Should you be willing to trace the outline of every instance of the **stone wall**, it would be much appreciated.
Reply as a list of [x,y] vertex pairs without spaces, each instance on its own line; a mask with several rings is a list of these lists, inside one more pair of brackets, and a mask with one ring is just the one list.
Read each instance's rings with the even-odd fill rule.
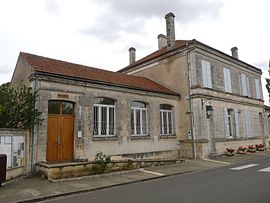
[[[92,161],[96,153],[101,151],[107,155],[114,155],[131,154],[155,152],[164,152],[168,157],[168,151],[171,151],[170,156],[174,157],[177,146],[177,141],[176,137],[180,135],[180,128],[179,124],[181,119],[179,112],[181,108],[179,104],[179,97],[123,88],[79,82],[63,80],[52,78],[44,78],[39,80],[38,84],[39,94],[37,105],[44,119],[42,125],[37,127],[37,162],[46,161],[47,137],[47,128],[48,104],[49,100],[67,100],[75,103],[75,118],[74,141],[74,159],[80,159],[87,158]],[[107,97],[115,100],[116,116],[116,137],[93,137],[93,105],[96,97]],[[140,101],[147,104],[149,131],[149,136],[131,136],[131,128],[130,124],[131,110],[131,101]],[[173,118],[175,125],[175,134],[171,136],[164,136],[160,135],[160,113],[159,115],[160,104],[168,104],[173,106]],[[82,137],[78,137],[78,124],[81,123]],[[67,98],[59,98],[60,94],[65,94]],[[79,113],[79,109],[81,109],[82,114],[80,119]]]
[[[0,153],[2,154],[6,154],[8,157],[7,166],[7,170],[6,179],[9,180],[17,177],[26,175],[31,173],[31,160],[30,156],[31,151],[30,144],[30,136],[28,131],[21,130],[17,129],[6,129],[0,128],[0,142],[3,153],[0,148]],[[20,140],[19,142],[16,141],[19,136]]]

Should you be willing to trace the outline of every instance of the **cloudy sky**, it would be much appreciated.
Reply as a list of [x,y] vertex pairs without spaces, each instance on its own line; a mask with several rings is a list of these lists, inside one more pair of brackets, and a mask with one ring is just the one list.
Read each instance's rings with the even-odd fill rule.
[[[128,65],[128,48],[132,46],[136,48],[137,59],[157,50],[157,34],[166,34],[164,15],[170,11],[175,14],[176,34],[176,39],[195,39],[231,55],[230,48],[237,45],[240,59],[263,70],[263,86],[265,86],[264,78],[268,76],[268,64],[270,56],[270,0],[264,0],[148,0],[37,0],[8,0],[0,2],[0,84],[10,81],[20,51],[26,52],[109,70],[116,71]],[[268,98],[265,90],[264,99]]]

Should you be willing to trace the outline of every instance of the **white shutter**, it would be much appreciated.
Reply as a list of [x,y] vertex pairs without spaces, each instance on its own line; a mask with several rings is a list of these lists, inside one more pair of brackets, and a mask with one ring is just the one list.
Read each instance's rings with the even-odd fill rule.
[[211,70],[210,63],[203,60],[202,61],[202,70],[203,82],[203,86],[205,87],[212,88],[211,72]]
[[230,70],[226,68],[223,69],[224,75],[224,88],[226,92],[230,92],[232,91],[231,88],[231,79]]
[[245,74],[241,74],[241,78],[242,86],[243,96],[247,96],[248,95],[247,90],[247,82],[246,75]]
[[261,92],[261,88],[260,85],[261,87],[260,82],[258,79],[255,79],[255,83],[256,93],[256,97],[257,99],[261,99],[262,97]]
[[251,123],[250,112],[246,112],[246,117],[245,115],[246,119],[246,126],[247,136],[248,138],[252,138],[252,132]]
[[247,94],[249,98],[251,96],[250,92],[249,79],[250,78],[246,77],[247,89]]
[[235,118],[235,124],[236,134],[236,138],[240,138],[240,132],[239,123],[239,119],[238,110],[236,109],[234,110]]
[[224,126],[225,136],[228,140],[230,137],[229,131],[228,116],[228,112],[227,108],[224,108]]
[[231,81],[231,76],[230,71],[231,70],[227,69],[227,73],[228,83],[228,92],[232,92]]
[[261,79],[259,81],[259,85],[260,95],[261,97],[259,98],[263,100],[263,95],[262,88]]
[[211,71],[211,67],[209,62],[207,62],[207,74],[208,84],[208,88],[212,88],[212,84]]

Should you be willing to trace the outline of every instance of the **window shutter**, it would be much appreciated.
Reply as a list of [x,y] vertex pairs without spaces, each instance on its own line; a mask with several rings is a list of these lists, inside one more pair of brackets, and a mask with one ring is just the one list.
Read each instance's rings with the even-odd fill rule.
[[236,138],[240,138],[240,132],[239,123],[239,119],[238,110],[236,109],[234,110],[235,118],[235,124],[236,134]]
[[207,76],[208,84],[208,88],[212,88],[212,84],[211,71],[211,67],[209,62],[207,62]]
[[250,138],[252,137],[252,133],[251,124],[250,112],[246,112],[246,125],[247,137]]
[[243,96],[247,96],[248,95],[247,92],[247,82],[246,75],[245,74],[241,74],[242,87],[243,95]]
[[232,92],[231,83],[231,76],[230,71],[231,70],[227,69],[227,73],[228,83],[228,92]]
[[228,116],[228,112],[227,108],[224,108],[224,124],[225,136],[228,140],[230,137],[229,131]]
[[247,89],[247,96],[250,97],[251,96],[250,92],[249,79],[250,78],[246,77]]
[[224,88],[226,92],[230,92],[232,91],[231,86],[231,79],[230,70],[226,68],[223,69],[224,75]]
[[210,63],[203,60],[202,61],[202,70],[203,82],[203,86],[205,87],[212,88],[211,72],[211,70]]
[[256,98],[258,99],[262,99],[261,86],[259,79],[255,79],[255,83],[256,93]]

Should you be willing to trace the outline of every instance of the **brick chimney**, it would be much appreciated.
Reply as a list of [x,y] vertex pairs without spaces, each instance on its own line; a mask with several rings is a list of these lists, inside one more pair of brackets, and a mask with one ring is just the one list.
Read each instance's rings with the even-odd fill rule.
[[237,47],[233,47],[232,49],[231,47],[232,57],[238,59],[238,48]]
[[134,63],[135,63],[136,59],[136,49],[134,47],[130,47],[129,50],[129,59],[130,65]]
[[160,49],[167,46],[167,36],[163,35],[164,34],[159,34],[157,38],[158,38],[158,48]]
[[175,43],[175,30],[174,21],[175,15],[171,12],[165,15],[166,22],[167,38],[167,44],[168,48],[170,48],[174,47]]

